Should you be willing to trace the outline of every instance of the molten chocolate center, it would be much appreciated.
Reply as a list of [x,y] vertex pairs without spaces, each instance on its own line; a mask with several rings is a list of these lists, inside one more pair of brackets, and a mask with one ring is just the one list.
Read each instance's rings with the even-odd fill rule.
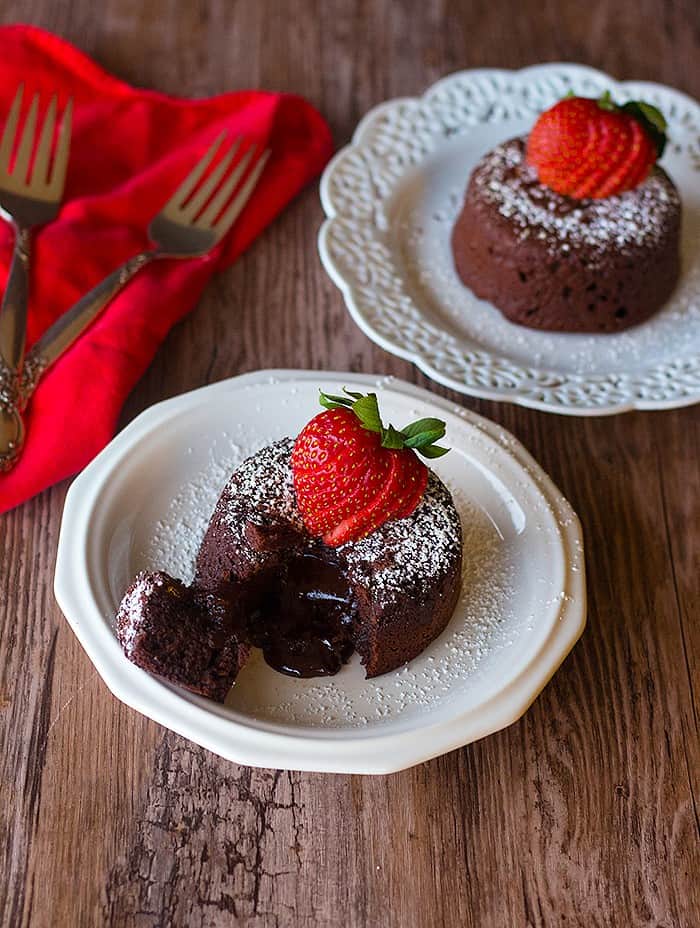
[[296,677],[310,677],[336,674],[353,653],[352,628],[357,609],[346,579],[339,568],[310,554],[291,558],[281,572],[268,577],[257,608],[250,617],[248,629],[251,642],[262,649],[266,662],[279,672]]

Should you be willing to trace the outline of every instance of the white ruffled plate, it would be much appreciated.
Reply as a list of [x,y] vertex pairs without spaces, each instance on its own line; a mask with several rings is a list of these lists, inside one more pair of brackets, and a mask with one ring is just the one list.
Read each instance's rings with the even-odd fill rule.
[[[700,401],[700,105],[669,87],[643,82],[618,83],[599,71],[572,64],[547,64],[519,71],[479,70],[459,72],[438,82],[421,98],[396,99],[374,109],[361,121],[349,146],[341,150],[325,170],[320,190],[327,219],[319,235],[322,263],[343,294],[350,313],[364,332],[386,350],[413,361],[430,377],[460,392],[565,414],[602,415],[637,409],[664,409]],[[540,332],[511,324],[491,305],[476,298],[460,281],[453,267],[449,238],[472,169],[484,153],[502,141],[528,132],[538,113],[570,91],[594,97],[609,89],[617,101],[640,98],[659,106],[669,123],[669,144],[661,162],[678,186],[683,202],[682,277],[668,304],[648,322],[616,335],[578,335]]]
[[[256,766],[353,773],[387,773],[415,764],[496,731],[517,719],[538,695],[580,635],[586,618],[585,582],[581,530],[574,512],[542,470],[513,437],[495,424],[400,381],[326,372],[266,371],[238,377],[156,405],[134,420],[75,480],[68,493],[60,535],[55,580],[56,597],[71,626],[106,684],[119,699],[151,718],[230,760]],[[357,656],[336,676],[302,681],[272,671],[256,652],[237,680],[224,707],[150,676],[126,660],[115,636],[113,617],[122,594],[137,570],[161,568],[189,581],[195,554],[218,495],[233,468],[247,456],[275,439],[296,434],[318,408],[318,386],[333,393],[343,386],[377,389],[385,417],[398,425],[422,416],[439,416],[447,421],[447,439],[453,450],[433,464],[453,493],[464,527],[464,569],[462,595],[449,627],[416,660],[392,673],[367,681]]]

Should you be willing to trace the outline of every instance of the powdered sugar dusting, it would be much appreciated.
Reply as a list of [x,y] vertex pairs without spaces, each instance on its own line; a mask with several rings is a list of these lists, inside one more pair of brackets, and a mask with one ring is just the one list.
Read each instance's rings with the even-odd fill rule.
[[539,185],[535,171],[525,163],[525,143],[523,139],[511,139],[489,152],[476,167],[473,176],[475,186],[485,200],[497,206],[499,213],[518,227],[520,238],[535,237],[545,241],[554,255],[583,245],[603,253],[612,247],[623,253],[631,247],[649,247],[663,239],[669,226],[675,224],[680,205],[678,194],[673,184],[660,168],[655,167],[648,178],[635,189],[602,199],[573,200]]
[[[325,680],[291,680],[270,669],[255,649],[230,694],[227,703],[238,711],[261,720],[325,728],[369,727],[396,718],[427,712],[463,696],[464,689],[476,684],[500,650],[509,646],[523,617],[515,617],[511,609],[518,572],[514,564],[511,543],[505,540],[485,511],[456,485],[450,487],[459,521],[436,522],[435,533],[446,551],[461,523],[464,551],[461,595],[455,614],[445,631],[418,658],[396,672],[367,681],[357,655],[336,677]],[[163,569],[188,582],[192,577],[196,554],[215,504],[233,469],[239,467],[236,479],[255,495],[257,467],[241,461],[258,450],[261,440],[242,441],[238,435],[236,441],[218,438],[205,467],[177,492],[138,560],[138,566],[147,570]],[[290,493],[289,457],[292,442],[283,438],[253,460],[264,461],[270,484],[258,498]],[[449,493],[441,482],[432,478],[425,497],[411,518],[432,521],[438,509],[444,514],[444,495]],[[416,557],[426,571],[437,539],[433,536],[422,551],[408,545],[402,558],[404,571],[408,570],[406,562]],[[352,546],[370,560],[381,547],[379,531]],[[385,525],[384,531],[406,533],[410,519]],[[388,578],[380,572],[373,582],[386,583]],[[287,514],[295,519],[293,508]]]
[[248,514],[253,508],[263,515],[290,522],[298,529],[302,529],[302,521],[295,502],[290,458],[293,446],[293,439],[285,438],[262,449],[242,463],[233,475],[225,491],[226,508],[223,519],[234,529],[241,522],[241,508]]
[[140,622],[145,601],[152,595],[156,588],[162,586],[165,582],[163,577],[157,574],[140,573],[134,581],[121,601],[117,617],[117,631],[120,642],[126,654],[130,656],[133,650],[140,627]]
[[664,157],[670,174],[683,193],[682,246],[682,274],[668,305],[645,323],[616,334],[575,334],[539,331],[512,324],[488,303],[477,299],[456,274],[450,241],[453,227],[462,207],[469,174],[478,161],[467,135],[455,138],[422,166],[419,184],[410,174],[404,178],[391,203],[390,230],[393,272],[411,295],[410,303],[397,301],[396,310],[390,312],[374,284],[371,297],[377,308],[370,325],[387,339],[409,351],[415,351],[412,316],[444,333],[439,350],[417,346],[443,376],[460,378],[464,369],[463,358],[472,358],[477,350],[494,358],[493,368],[484,367],[478,386],[487,388],[526,389],[532,376],[532,389],[541,388],[565,406],[579,401],[569,394],[579,384],[583,406],[596,390],[597,378],[610,378],[610,402],[614,401],[617,389],[622,400],[636,377],[649,370],[658,370],[658,381],[661,385],[669,364],[677,366],[679,384],[688,377],[683,365],[696,365],[700,332],[700,250],[696,247],[700,232],[700,198],[689,194],[689,175],[671,152]]
[[475,684],[485,667],[500,649],[510,644],[514,618],[509,607],[515,575],[508,548],[486,515],[460,494],[457,500],[464,534],[464,553],[461,596],[454,615],[446,630],[415,660],[394,672],[371,680],[364,680],[357,656],[335,677],[327,681],[297,681],[294,688],[276,685],[275,674],[259,659],[244,668],[229,698],[229,704],[239,711],[254,714],[256,718],[327,728],[368,727],[390,719],[432,711],[453,700],[463,698],[464,688]]
[[[342,546],[337,550],[345,558],[355,580],[371,590],[374,600],[381,603],[393,602],[399,591],[415,590],[417,595],[421,585],[445,574],[458,554],[461,542],[459,518],[452,503],[449,492],[436,475],[431,472],[425,494],[414,512],[407,518],[388,522],[363,539]],[[262,518],[284,519],[300,530],[304,527],[296,505],[290,460],[294,440],[286,438],[272,444],[244,462],[236,471],[224,490],[221,501],[222,516],[237,543],[242,544],[245,522],[257,514]],[[257,555],[251,551],[249,556],[254,559]]]
[[347,559],[355,578],[372,590],[375,598],[385,601],[393,601],[400,590],[412,589],[419,590],[421,585],[445,574],[453,563],[461,544],[461,528],[458,514],[454,507],[448,489],[431,470],[425,492],[418,506],[408,518],[391,521],[358,542],[346,545],[340,549]]
[[170,503],[164,517],[156,522],[152,536],[148,540],[142,555],[143,559],[155,569],[161,569],[189,584],[193,580],[196,554],[217,501],[232,472],[247,454],[256,449],[255,444],[240,444],[240,437],[235,441],[222,433],[211,446],[206,466],[197,476],[183,486]]

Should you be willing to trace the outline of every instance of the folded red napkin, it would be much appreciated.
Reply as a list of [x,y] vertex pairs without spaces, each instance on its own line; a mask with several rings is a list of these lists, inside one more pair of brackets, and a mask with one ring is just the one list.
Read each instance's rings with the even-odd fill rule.
[[[63,207],[58,220],[38,232],[34,241],[28,333],[28,346],[67,308],[125,259],[148,246],[147,224],[223,128],[271,149],[272,154],[254,194],[229,235],[210,255],[194,260],[156,262],[140,273],[71,349],[44,376],[27,410],[27,441],[23,455],[13,471],[0,476],[0,513],[84,467],[111,438],[123,401],[146,368],[169,328],[193,307],[212,273],[232,263],[303,186],[319,173],[332,153],[331,133],[319,113],[299,96],[244,90],[204,100],[185,100],[133,88],[108,74],[77,49],[49,33],[27,26],[0,27],[0,120],[5,118],[19,83],[25,82],[25,97],[38,90],[45,105],[55,91],[62,109],[70,95],[74,98],[73,134]],[[0,288],[4,289],[10,262],[13,237],[9,225],[0,221]]]

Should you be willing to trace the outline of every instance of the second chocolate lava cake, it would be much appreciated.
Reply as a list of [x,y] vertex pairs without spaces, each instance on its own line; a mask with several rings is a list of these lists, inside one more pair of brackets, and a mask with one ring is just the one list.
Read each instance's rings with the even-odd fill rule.
[[569,332],[618,332],[649,318],[671,294],[679,274],[680,201],[677,190],[663,169],[655,165],[647,179],[635,189],[602,199],[573,199],[539,184],[536,173],[526,162],[526,139],[516,137],[484,155],[471,175],[463,207],[452,231],[452,248],[456,269],[463,282],[480,298],[492,302],[510,321],[533,328]]

